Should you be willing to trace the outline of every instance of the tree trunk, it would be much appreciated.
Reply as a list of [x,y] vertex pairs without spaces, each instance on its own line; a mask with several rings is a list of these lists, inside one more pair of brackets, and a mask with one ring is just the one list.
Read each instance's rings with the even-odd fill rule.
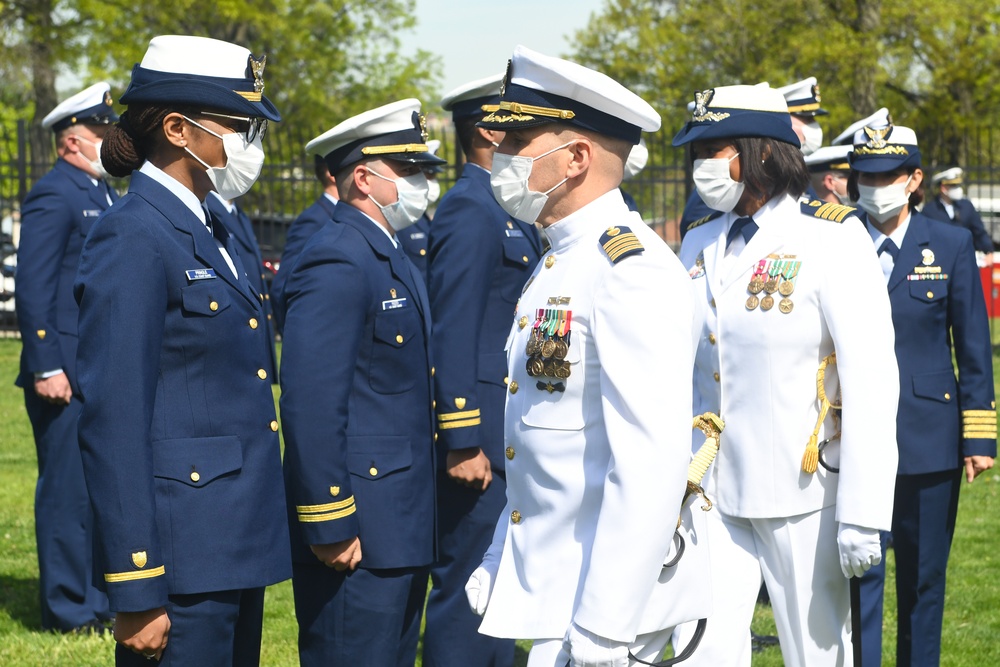
[[37,180],[47,169],[54,159],[53,141],[51,131],[41,128],[41,121],[58,103],[55,82],[56,75],[53,48],[57,38],[53,17],[53,0],[36,0],[25,6],[25,34],[31,71],[32,91],[35,102],[35,111],[29,130],[29,145],[32,174],[32,180]]
[[881,26],[881,0],[856,0],[858,17],[854,27],[857,58],[854,83],[849,95],[854,112],[861,117],[870,115],[879,108],[876,87],[876,78],[878,70],[878,52],[872,49],[879,41],[874,38]]

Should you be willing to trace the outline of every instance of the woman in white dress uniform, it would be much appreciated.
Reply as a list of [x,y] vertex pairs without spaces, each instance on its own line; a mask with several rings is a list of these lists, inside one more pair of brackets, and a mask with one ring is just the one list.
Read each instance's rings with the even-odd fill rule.
[[[750,665],[750,624],[762,576],[770,594],[786,666],[851,665],[849,577],[859,576],[881,559],[879,530],[890,526],[896,465],[895,431],[898,373],[893,349],[894,335],[881,272],[870,239],[849,208],[829,203],[819,208],[797,202],[809,179],[782,95],[765,85],[722,87],[698,93],[693,117],[674,139],[674,146],[691,144],[695,184],[703,200],[719,213],[692,224],[679,255],[694,283],[697,318],[703,326],[695,362],[695,413],[718,408],[727,428],[706,489],[717,510],[709,513],[714,610],[701,645],[687,664],[722,666]],[[816,386],[821,367],[825,368],[824,393]],[[844,410],[828,409],[823,395]]]

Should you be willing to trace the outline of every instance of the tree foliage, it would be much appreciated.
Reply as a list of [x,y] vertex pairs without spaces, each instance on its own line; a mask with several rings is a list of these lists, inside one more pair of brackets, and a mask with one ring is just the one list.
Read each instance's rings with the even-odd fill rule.
[[947,161],[962,162],[960,135],[964,129],[1000,121],[1000,80],[995,76],[1000,62],[1000,7],[995,0],[926,0],[922,3],[896,0],[734,0],[723,3],[683,0],[609,0],[576,37],[573,59],[613,76],[636,90],[661,112],[666,132],[677,128],[687,119],[686,106],[694,91],[724,85],[769,81],[775,88],[814,75],[821,85],[823,106],[832,114],[822,121],[829,136],[885,105],[898,123],[910,126]]

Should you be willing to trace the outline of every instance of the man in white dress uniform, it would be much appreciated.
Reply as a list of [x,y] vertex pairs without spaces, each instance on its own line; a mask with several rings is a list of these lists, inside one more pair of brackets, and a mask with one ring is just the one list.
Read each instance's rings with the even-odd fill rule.
[[551,245],[522,292],[507,345],[507,400],[505,421],[507,501],[490,548],[466,587],[473,610],[485,616],[479,631],[492,636],[534,639],[529,667],[628,666],[630,650],[643,659],[654,659],[667,643],[671,625],[707,615],[710,594],[689,595],[678,587],[690,582],[703,592],[705,576],[686,570],[708,559],[691,557],[692,549],[704,548],[695,535],[687,533],[687,553],[675,568],[663,568],[673,555],[673,540],[690,456],[693,346],[691,282],[677,258],[624,202],[619,188],[627,155],[642,133],[659,129],[660,117],[644,100],[601,73],[518,46],[508,67],[498,106],[489,107],[480,127],[507,131],[494,157],[491,184],[495,197],[513,218],[541,224]]

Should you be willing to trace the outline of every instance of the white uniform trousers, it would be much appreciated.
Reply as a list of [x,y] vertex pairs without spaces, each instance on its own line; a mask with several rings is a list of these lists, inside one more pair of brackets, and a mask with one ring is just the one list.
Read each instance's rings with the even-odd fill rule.
[[[566,667],[569,663],[569,655],[563,648],[563,639],[534,639],[529,655],[526,667]],[[659,659],[670,640],[673,628],[669,628],[660,631],[639,635],[630,647],[631,652],[638,658],[647,662],[653,662]],[[640,665],[632,660],[629,665]]]
[[[750,627],[762,577],[767,586],[777,627],[785,667],[852,667],[849,582],[841,572],[836,536],[835,505],[820,510],[788,518],[752,519],[729,517],[716,510],[708,513],[712,572],[713,610],[700,645],[683,667],[749,667],[751,663],[751,642]],[[686,647],[696,623],[688,623],[675,632],[675,646]]]

